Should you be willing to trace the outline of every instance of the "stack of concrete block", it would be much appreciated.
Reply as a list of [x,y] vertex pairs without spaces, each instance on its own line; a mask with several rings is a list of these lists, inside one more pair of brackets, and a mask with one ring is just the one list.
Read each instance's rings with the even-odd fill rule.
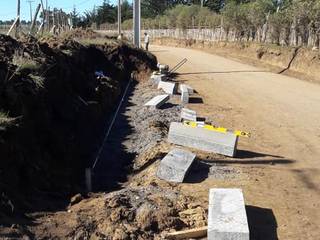
[[196,122],[197,120],[197,116],[196,111],[191,110],[186,108],[182,108],[181,113],[181,121],[187,120],[185,121],[191,121]]
[[158,85],[158,89],[161,89],[165,91],[163,92],[169,93],[167,94],[173,95],[176,91],[177,84],[175,82],[161,81],[160,81]]
[[145,106],[148,106],[156,109],[160,107],[170,99],[170,96],[168,95],[159,95],[155,97],[146,103]]
[[160,81],[166,81],[167,79],[167,75],[163,74],[153,74],[150,79],[153,84],[159,84]]
[[222,240],[226,239],[231,240],[249,240],[249,230],[243,194],[241,189],[210,189],[209,197],[208,220],[208,228],[207,232],[208,240]]
[[182,89],[186,88],[188,91],[189,95],[193,95],[194,93],[194,89],[190,86],[185,84],[181,84],[180,86],[180,90],[182,94]]
[[161,179],[171,182],[181,183],[184,179],[190,168],[196,156],[196,155],[188,151],[187,151],[180,149],[174,149],[171,151],[163,158],[157,171],[157,176]]
[[232,133],[224,133],[207,130],[208,129],[198,127],[194,128],[194,127],[187,126],[182,123],[172,122],[170,126],[168,137],[168,141],[175,144],[194,148],[205,151],[210,152],[221,154],[227,156],[234,157],[236,153],[237,146],[238,140],[238,136]]
[[187,85],[180,85],[181,97],[181,101],[184,105],[185,104],[189,103],[189,92],[186,86]]

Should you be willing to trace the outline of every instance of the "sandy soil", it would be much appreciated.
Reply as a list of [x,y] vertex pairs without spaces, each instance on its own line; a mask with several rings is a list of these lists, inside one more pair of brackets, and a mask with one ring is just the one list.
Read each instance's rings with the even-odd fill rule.
[[199,176],[194,178],[191,183],[181,185],[181,191],[187,194],[197,195],[201,201],[206,202],[209,188],[216,187],[234,187],[243,189],[248,209],[263,216],[258,221],[249,218],[254,228],[268,228],[269,236],[255,236],[255,239],[318,239],[320,231],[317,225],[320,220],[320,189],[319,185],[320,175],[319,159],[320,149],[320,85],[277,74],[221,57],[200,51],[187,49],[161,46],[152,46],[151,50],[158,58],[161,63],[168,64],[172,67],[185,56],[189,61],[179,71],[178,81],[185,82],[194,88],[203,99],[193,99],[189,107],[197,111],[199,115],[212,119],[217,125],[252,132],[251,139],[241,138],[239,144],[239,153],[237,159],[206,159],[237,169],[235,177],[226,179],[208,178],[209,173],[199,171]]

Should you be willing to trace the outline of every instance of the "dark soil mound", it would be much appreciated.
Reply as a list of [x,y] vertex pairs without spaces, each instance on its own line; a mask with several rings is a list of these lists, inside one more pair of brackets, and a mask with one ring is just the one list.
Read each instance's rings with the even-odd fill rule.
[[[44,205],[45,201],[38,202],[39,196],[60,199],[80,191],[83,178],[84,169],[92,159],[103,136],[104,123],[110,112],[114,110],[120,95],[132,72],[150,71],[156,67],[156,60],[154,56],[124,44],[119,46],[85,46],[66,38],[53,49],[46,43],[30,38],[20,42],[0,34],[0,195],[0,216],[6,214],[21,210],[31,210],[50,209],[50,205]],[[98,80],[95,75],[95,71],[103,71],[105,77]]]

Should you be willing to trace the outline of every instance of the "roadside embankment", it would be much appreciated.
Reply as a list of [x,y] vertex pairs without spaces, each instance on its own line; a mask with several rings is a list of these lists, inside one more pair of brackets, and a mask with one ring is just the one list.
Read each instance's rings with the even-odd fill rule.
[[[93,159],[103,138],[106,119],[116,107],[120,96],[132,73],[141,76],[155,68],[157,63],[154,56],[124,43],[120,43],[114,40],[109,40],[107,44],[99,45],[88,44],[82,45],[72,37],[56,39],[44,39],[40,40],[29,38],[19,41],[4,35],[0,35],[0,189],[0,217],[27,210],[56,209],[60,200],[82,191],[84,170]],[[97,79],[97,72],[102,75]],[[52,204],[53,199],[57,200]]]
[[292,47],[284,47],[267,44],[269,45],[247,42],[214,42],[195,40],[191,39],[187,40],[167,38],[159,38],[154,40],[153,44],[199,49],[226,57],[234,58],[252,64],[270,69],[271,71],[296,77],[310,81],[320,83],[320,52],[304,48]]

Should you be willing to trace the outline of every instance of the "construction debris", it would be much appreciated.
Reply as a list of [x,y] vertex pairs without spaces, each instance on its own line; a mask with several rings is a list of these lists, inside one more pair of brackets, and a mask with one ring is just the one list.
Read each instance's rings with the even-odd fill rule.
[[173,150],[169,152],[166,156],[161,162],[157,172],[157,176],[161,179],[171,182],[175,182],[179,183],[183,182],[183,181],[193,162],[196,156],[196,155],[188,151],[187,151],[180,149],[173,149]]
[[179,231],[171,233],[169,233],[166,235],[166,239],[178,240],[183,239],[200,238],[206,237],[207,235],[207,227],[199,227],[201,228],[197,228],[188,230]]
[[195,121],[193,122],[197,121],[197,116],[196,111],[191,110],[186,108],[182,108],[181,113],[181,121],[187,120],[188,121]]
[[208,223],[208,240],[221,240],[228,239],[245,240],[249,240],[249,230],[243,194],[241,189],[210,189],[209,198]]
[[169,130],[168,141],[175,144],[194,148],[205,151],[210,152],[221,154],[227,156],[234,157],[236,153],[238,138],[235,134],[229,133],[225,133],[210,131],[204,128],[194,128],[186,126],[182,123],[172,122]]
[[159,95],[155,97],[146,103],[145,106],[149,106],[151,107],[158,108],[160,107],[170,99],[170,96],[168,95]]

